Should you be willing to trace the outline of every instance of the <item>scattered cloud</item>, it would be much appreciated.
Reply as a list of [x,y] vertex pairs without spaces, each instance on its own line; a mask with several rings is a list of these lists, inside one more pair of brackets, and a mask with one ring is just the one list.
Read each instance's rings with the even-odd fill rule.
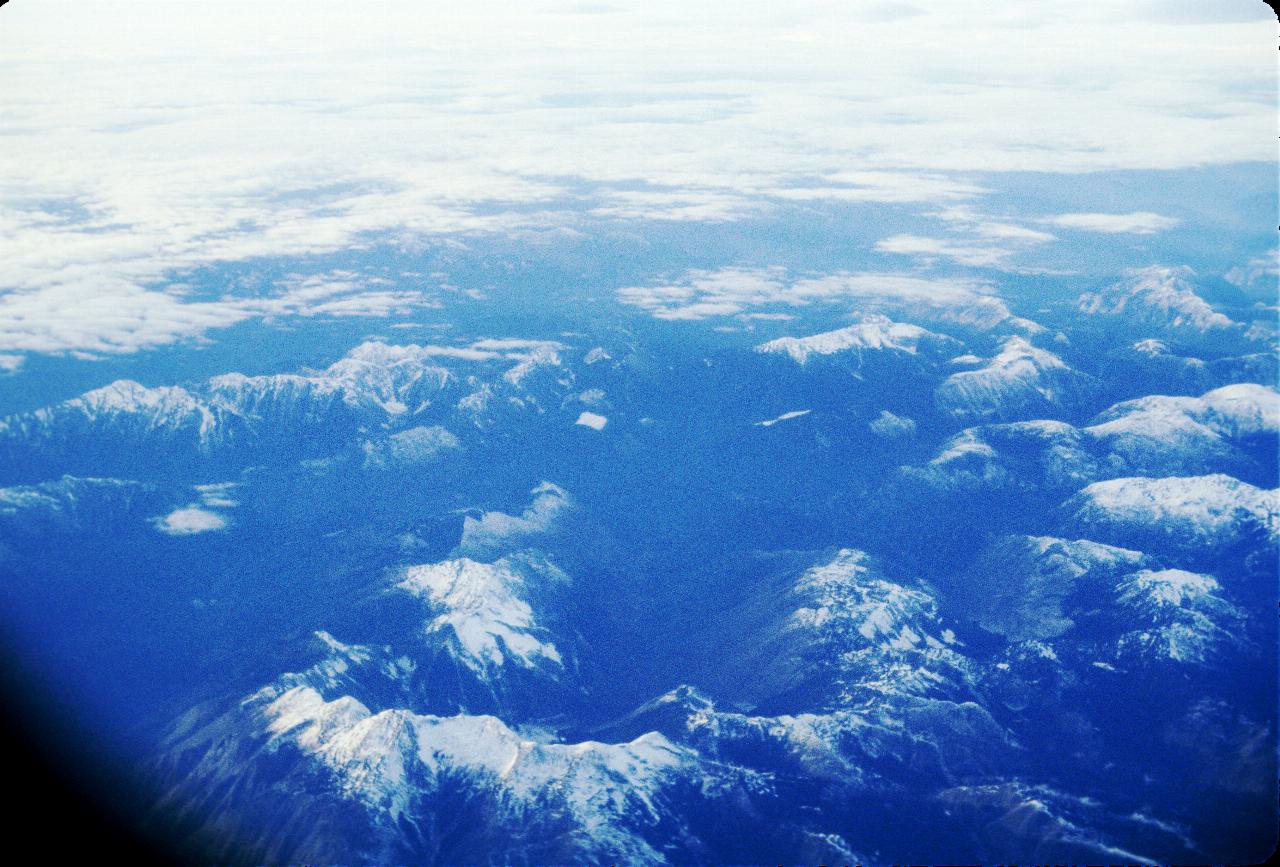
[[989,217],[966,205],[951,205],[925,215],[941,221],[954,238],[943,238],[904,233],[882,239],[874,245],[877,251],[912,256],[927,264],[939,258],[945,258],[966,266],[1016,270],[1025,270],[1011,266],[1008,262],[1018,253],[1056,239],[1052,234],[1010,222]]
[[616,290],[620,302],[640,308],[656,318],[668,320],[696,320],[734,316],[746,318],[787,318],[790,314],[766,308],[796,308],[816,304],[850,304],[863,308],[908,304],[921,312],[969,306],[975,315],[1006,317],[1010,314],[986,282],[961,278],[938,278],[899,273],[841,272],[823,275],[794,276],[779,267],[761,268],[733,267],[715,270],[692,270],[673,281],[645,286],[631,286]]
[[306,277],[292,276],[273,286],[261,297],[227,294],[213,300],[190,300],[188,287],[148,288],[103,272],[97,277],[0,294],[0,350],[19,352],[98,354],[127,353],[202,336],[210,330],[228,327],[252,319],[271,319],[294,316],[373,317],[404,315],[422,307],[437,306],[438,302],[420,290],[374,285],[347,271]]
[[238,505],[238,501],[232,498],[240,484],[236,482],[225,482],[198,485],[195,489],[199,495],[200,503],[204,506],[214,508],[231,508]]
[[1056,236],[1049,233],[1014,224],[990,221],[982,221],[973,226],[973,232],[982,237],[1009,241],[1031,243],[1042,243],[1056,240]]
[[568,347],[559,341],[518,338],[483,338],[472,342],[471,347],[478,350],[505,353],[506,357],[527,358],[530,353],[542,350],[560,351]]
[[973,246],[944,239],[925,237],[908,234],[900,234],[878,241],[875,245],[876,251],[914,256],[918,258],[931,258],[942,257],[951,259],[961,264],[976,267],[998,266],[1010,257],[1012,250],[994,246]]

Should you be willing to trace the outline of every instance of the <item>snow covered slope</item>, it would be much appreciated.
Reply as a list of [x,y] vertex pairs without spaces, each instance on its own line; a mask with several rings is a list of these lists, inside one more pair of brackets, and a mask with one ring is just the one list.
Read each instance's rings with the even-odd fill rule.
[[1203,476],[1156,478],[1121,478],[1090,484],[1064,505],[1070,524],[1089,536],[1123,545],[1125,539],[1148,540],[1157,545],[1163,543],[1184,551],[1221,549],[1259,536],[1274,543],[1280,531],[1280,490],[1263,490],[1223,474]]
[[935,397],[940,410],[960,420],[1011,420],[1051,416],[1072,409],[1096,386],[1091,377],[1074,370],[1053,353],[1035,346],[1023,337],[1011,337],[1002,344],[999,352],[979,369],[962,371],[947,377],[937,388]]

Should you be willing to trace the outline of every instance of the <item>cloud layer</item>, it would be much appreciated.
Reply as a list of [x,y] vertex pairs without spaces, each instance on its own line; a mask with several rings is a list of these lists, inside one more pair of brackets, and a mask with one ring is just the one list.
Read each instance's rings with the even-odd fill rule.
[[[577,225],[585,220],[730,220],[756,215],[783,204],[850,202],[955,204],[984,195],[968,172],[1172,168],[1274,158],[1274,31],[1245,0],[1198,12],[1214,25],[1186,27],[1187,9],[1146,2],[1025,3],[996,10],[972,0],[921,10],[875,3],[737,4],[731,9],[671,2],[586,15],[561,4],[492,2],[444,11],[398,0],[359,10],[335,0],[206,4],[179,0],[138,0],[125,15],[113,5],[76,0],[47,0],[5,8],[0,47],[6,161],[0,162],[0,352],[125,352],[195,336],[251,318],[287,315],[382,315],[431,301],[416,291],[370,286],[327,294],[323,285],[270,285],[250,303],[231,290],[209,299],[173,284],[194,269],[267,257],[304,257],[385,242]],[[1012,243],[1037,243],[1033,235],[992,237],[975,240],[903,232],[881,241],[883,250],[1000,267]],[[1128,215],[1064,214],[1052,222],[1062,228],[1144,233],[1170,226],[1166,218],[1142,212]],[[685,305],[659,305],[686,317],[714,313]]]

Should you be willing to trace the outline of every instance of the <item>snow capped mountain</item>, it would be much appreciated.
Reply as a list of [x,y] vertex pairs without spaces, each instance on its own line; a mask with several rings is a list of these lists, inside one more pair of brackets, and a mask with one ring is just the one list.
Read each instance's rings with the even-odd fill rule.
[[1197,408],[1205,416],[1205,422],[1224,435],[1236,437],[1263,435],[1275,435],[1280,432],[1280,393],[1274,388],[1248,383],[1239,383],[1214,390],[1202,396],[1203,409]]
[[427,408],[456,382],[453,374],[436,363],[437,351],[431,347],[390,345],[376,340],[360,344],[324,370],[306,374],[281,374],[251,377],[230,373],[210,379],[207,387],[212,403],[230,414],[271,427],[330,420],[335,413],[346,411],[352,421],[380,422],[405,414],[413,415]]
[[66,476],[56,481],[0,488],[0,525],[8,535],[39,535],[53,530],[62,531],[80,530],[88,532],[109,531],[132,520],[140,524],[145,514],[164,508],[173,498],[158,491],[155,486],[133,481],[107,478],[82,478]]
[[1246,612],[1222,598],[1220,583],[1212,576],[1173,569],[1140,571],[1129,576],[1117,586],[1117,602],[1140,622],[1120,637],[1116,645],[1116,657],[1122,664],[1131,660],[1205,664],[1225,647],[1243,643],[1243,628],[1246,618]]
[[[261,449],[313,459],[364,448],[370,467],[419,463],[461,445],[456,433],[473,427],[488,428],[528,413],[541,414],[562,404],[574,377],[563,366],[555,349],[562,344],[541,341],[483,340],[462,348],[364,342],[322,371],[252,376],[232,372],[213,377],[201,386],[148,388],[125,379],[52,407],[0,420],[0,465],[18,480],[102,466],[125,475],[146,471],[138,450],[151,450],[150,460],[170,471],[194,472],[211,461],[226,469],[262,459]],[[450,357],[474,371],[464,377],[438,365],[440,357]]]
[[6,466],[17,464],[20,450],[74,448],[78,442],[111,438],[127,447],[136,447],[148,441],[177,443],[195,452],[206,451],[218,434],[217,418],[213,412],[188,391],[179,387],[148,388],[130,380],[120,380],[57,405],[0,421],[0,443],[8,452]]
[[211,415],[233,430],[242,426],[249,431],[267,435],[282,431],[329,429],[354,426],[358,421],[354,416],[356,407],[342,387],[336,381],[290,374],[250,377],[235,372],[211,378],[206,386]]
[[405,401],[417,399],[417,405],[450,383],[451,373],[429,362],[432,354],[420,347],[394,347],[378,342],[363,343],[324,371],[311,375],[284,374],[250,377],[235,373],[214,376],[197,392],[178,387],[146,388],[136,382],[121,380],[51,408],[4,420],[0,431],[11,436],[18,432],[52,438],[91,425],[99,436],[116,431],[140,440],[148,436],[183,437],[202,450],[249,429],[290,430],[303,423],[334,424],[338,403],[352,410],[375,410],[392,416],[407,411]]
[[[764,851],[819,863],[887,860],[907,828],[932,854],[938,839],[965,840],[975,862],[1005,855],[954,816],[1025,817],[1103,846],[1059,849],[1029,831],[1017,841],[1059,851],[1186,854],[1202,831],[1174,781],[1200,696],[1240,709],[1204,766],[1222,769],[1270,719],[1248,692],[1275,631],[1253,609],[1273,580],[1279,492],[1257,488],[1272,472],[1280,412],[1274,387],[1237,381],[1195,396],[1153,393],[1118,403],[1078,426],[1038,415],[1082,416],[1096,383],[1026,337],[1006,337],[988,360],[925,328],[872,317],[846,329],[752,345],[682,347],[674,360],[641,341],[575,333],[582,345],[503,339],[447,347],[365,342],[321,371],[212,377],[205,385],[151,389],[127,382],[3,422],[0,466],[12,476],[41,478],[68,465],[120,467],[146,483],[74,478],[0,488],[0,569],[44,583],[50,538],[108,572],[133,540],[155,560],[136,586],[164,601],[154,618],[195,630],[211,648],[173,668],[236,666],[171,685],[154,704],[159,813],[228,861],[358,860],[376,863],[522,862],[752,863]],[[1111,802],[1142,774],[1151,813],[1197,830],[1164,835],[1056,793],[1047,813],[1031,804],[1033,782],[1090,779],[1089,797]],[[101,628],[78,661],[100,681],[112,677]],[[250,620],[273,649],[249,651],[231,625]],[[1120,696],[1144,696],[1131,724],[1117,721]],[[1129,742],[1136,728],[1156,733],[1148,761]],[[1016,784],[1022,794],[986,797],[982,786]],[[1109,375],[1071,341],[1080,368]],[[1268,778],[1266,761],[1250,759],[1248,778]],[[87,605],[79,623],[112,622]],[[151,701],[149,680],[128,711]]]
[[1082,584],[1096,583],[1137,568],[1148,560],[1143,553],[1084,540],[1073,541],[1052,537],[1006,536],[992,542],[966,574],[957,578],[953,590],[960,606],[984,629],[1005,636],[1012,641],[1049,640],[1068,632],[1075,625],[1069,601]]
[[[1006,536],[991,543],[965,577],[958,579],[956,600],[984,629],[1038,648],[1056,662],[1062,653],[1080,662],[1120,669],[1158,662],[1204,664],[1223,647],[1242,642],[1243,611],[1223,597],[1220,584],[1213,576],[1174,569],[1151,569],[1153,559],[1144,553],[1083,540],[1071,541],[1050,537]],[[1038,661],[1022,658],[1015,663],[1022,669]]]
[[1096,293],[1085,293],[1078,298],[1077,309],[1084,315],[1110,318],[1123,323],[1124,327],[1132,329],[1150,328],[1175,334],[1201,334],[1233,328],[1234,324],[1228,317],[1216,311],[1197,294],[1187,278],[1191,275],[1188,269],[1153,266],[1132,272],[1127,280],[1116,283]]
[[1028,319],[1014,314],[1006,300],[993,293],[975,291],[971,288],[956,293],[946,292],[938,294],[927,292],[895,297],[891,289],[879,297],[868,298],[869,304],[891,316],[900,316],[977,333],[1014,333],[1030,335],[1044,330],[1042,326]]
[[868,424],[869,429],[878,436],[889,439],[915,436],[917,424],[914,419],[903,417],[886,410],[881,410],[880,414]]
[[518,364],[506,371],[503,375],[504,380],[514,385],[518,385],[537,370],[548,369],[557,372],[564,368],[557,350],[558,345],[537,345]]
[[80,398],[69,401],[62,405],[64,412],[81,414],[88,423],[120,423],[129,416],[137,416],[137,424],[146,424],[168,431],[192,431],[202,440],[212,432],[214,421],[213,415],[187,391],[178,387],[147,388],[128,380],[119,380],[105,387],[88,392]]
[[939,409],[960,420],[1003,420],[1050,415],[1072,407],[1094,387],[1091,378],[1074,370],[1053,353],[1037,348],[1023,337],[1011,337],[1004,341],[999,352],[982,368],[957,372],[946,378],[937,388],[935,396]]
[[465,393],[454,406],[460,421],[482,431],[506,434],[506,426],[525,416],[546,416],[565,408],[575,391],[576,375],[562,357],[563,344],[520,340],[519,351],[505,356],[517,359],[517,364],[507,369],[499,376],[468,376],[465,381]]
[[[954,0],[932,15],[919,0],[721,4],[554,0],[442,3],[253,2],[169,3],[0,3],[0,276],[0,691],[13,733],[4,756],[14,862],[173,864],[536,867],[567,865],[1247,864],[1264,862],[1280,837],[1280,284],[1273,136],[1280,67],[1257,0],[1103,0],[1058,4]],[[136,858],[115,843],[135,830],[161,851]]]
[[445,389],[453,380],[452,373],[433,362],[437,354],[434,348],[412,345],[396,346],[377,341],[369,341],[359,345],[324,371],[321,378],[341,389],[347,402],[354,405],[373,404],[391,415],[415,411]]
[[858,634],[868,641],[877,643],[879,649],[905,650],[914,648],[924,642],[930,647],[941,650],[943,643],[924,632],[912,628],[912,622],[933,618],[932,600],[922,592],[907,589],[876,576],[865,552],[842,548],[832,560],[806,570],[795,584],[794,592],[810,605],[796,609],[790,617],[796,629],[819,630],[836,620],[847,620],[854,624]]
[[1143,390],[1155,392],[1172,389],[1184,393],[1198,393],[1220,386],[1246,382],[1271,384],[1280,379],[1280,364],[1274,351],[1203,358],[1178,353],[1165,340],[1146,338],[1134,342],[1131,346],[1111,352],[1111,359],[1118,367],[1116,372],[1127,380],[1140,383]]
[[1214,390],[1199,398],[1151,396],[1117,404],[1100,414],[1083,432],[1096,439],[1111,453],[1108,463],[1135,473],[1155,475],[1202,472],[1242,467],[1246,460],[1231,440],[1274,434],[1280,426],[1280,396],[1274,389],[1252,384],[1239,384]]
[[1063,506],[1069,523],[1086,535],[1123,544],[1126,539],[1162,541],[1184,550],[1209,550],[1229,546],[1260,534],[1273,543],[1280,531],[1280,490],[1263,490],[1223,474],[1193,477],[1145,478],[1122,478],[1090,484]]
[[920,353],[939,356],[961,345],[958,341],[911,324],[895,322],[883,316],[867,316],[860,323],[836,330],[799,338],[783,337],[756,346],[758,352],[769,354],[784,354],[802,366],[813,356],[850,355],[860,360],[865,353],[880,351],[894,351],[913,355]]
[[381,704],[403,701],[410,686],[409,680],[417,668],[417,662],[404,655],[396,656],[391,647],[344,643],[325,631],[317,629],[308,645],[311,655],[320,657],[316,663],[302,671],[286,673],[243,700],[243,706],[258,706],[273,702],[286,693],[303,691],[337,699],[355,692],[363,696],[366,702]]
[[1212,463],[1225,462],[1230,456],[1230,446],[1217,432],[1194,417],[1185,403],[1188,399],[1143,398],[1139,405],[1114,407],[1085,429],[1088,434],[1103,441],[1109,449],[1122,455],[1128,464],[1138,467],[1150,467],[1149,472],[1159,473],[1163,467],[1177,466],[1183,454],[1194,453]]
[[749,634],[725,640],[744,645],[727,658],[732,678],[740,682],[743,699],[754,704],[793,706],[797,700],[833,707],[845,707],[877,702],[898,696],[955,698],[966,694],[970,678],[967,661],[959,652],[954,634],[939,622],[935,600],[923,590],[909,588],[885,579],[865,552],[842,548],[834,556],[805,570],[798,577],[783,575],[780,584],[748,603],[739,621],[760,624]]
[[[276,803],[285,791],[320,792],[303,799],[303,803],[342,804],[340,826],[308,836],[309,850],[324,861],[356,844],[365,859],[453,861],[481,838],[498,852],[543,853],[539,858],[660,863],[665,829],[695,802],[731,810],[750,809],[743,799],[769,790],[765,777],[708,760],[658,733],[649,731],[623,743],[562,742],[516,731],[496,717],[464,714],[440,717],[395,706],[375,711],[349,693],[325,698],[343,687],[350,663],[367,664],[368,650],[333,643],[330,660],[304,675],[285,675],[219,717],[192,718],[171,742],[175,755],[192,749],[202,756],[175,780],[185,798],[198,801],[231,790],[238,794],[227,820],[285,846],[303,815],[271,810],[242,813],[243,805]],[[444,817],[462,808],[475,822],[466,834],[451,833]],[[323,690],[309,684],[319,680],[331,688]]]
[[904,475],[934,488],[951,491],[1018,490],[1075,490],[1097,477],[1102,471],[1088,437],[1066,422],[1039,420],[990,425],[967,429],[944,443],[937,455],[922,467],[903,467]]
[[577,744],[540,743],[521,736],[493,716],[434,717],[397,709],[373,713],[349,696],[328,702],[308,687],[296,687],[260,709],[271,749],[278,749],[282,741],[292,743],[331,770],[343,795],[388,818],[384,821],[414,820],[414,804],[439,794],[451,779],[461,778],[469,786],[493,793],[510,811],[523,812],[540,803],[571,822],[580,852],[653,859],[656,855],[628,825],[656,825],[659,819],[654,801],[665,782],[697,761],[694,755],[654,733],[617,745],[588,742]]
[[1180,827],[1155,820],[1138,811],[1113,811],[1093,797],[1067,794],[1047,785],[1031,785],[1021,782],[959,786],[943,791],[938,798],[961,828],[981,828],[995,851],[1061,852],[1063,860],[1072,863],[1147,863],[1160,860],[1148,854],[1153,851],[1182,852],[1184,858],[1196,851]]
[[808,776],[854,790],[883,793],[929,778],[934,785],[986,773],[1007,761],[1011,746],[1006,732],[979,705],[905,697],[890,705],[812,714],[759,716],[719,711],[709,706],[692,711],[685,720],[683,736],[710,755],[731,757],[754,753],[779,753]]
[[528,668],[563,667],[562,656],[543,628],[536,623],[534,612],[527,598],[531,590],[545,593],[548,586],[569,584],[568,577],[548,561],[527,555],[515,555],[487,564],[464,558],[405,568],[399,587],[428,601],[435,614],[425,627],[428,633],[451,633],[448,644],[451,653],[461,662],[486,679],[508,662]]
[[414,427],[388,435],[385,439],[366,441],[363,445],[366,465],[391,468],[428,464],[447,453],[462,448],[460,440],[444,427],[438,425]]
[[941,489],[970,491],[1012,489],[1074,492],[1090,482],[1121,476],[1140,475],[1160,476],[1220,472],[1258,472],[1258,462],[1249,454],[1254,438],[1276,436],[1280,397],[1274,389],[1254,384],[1239,384],[1214,390],[1198,398],[1153,395],[1116,404],[1099,414],[1088,427],[1076,428],[1063,422],[1045,420],[988,425],[967,429],[951,438],[925,466],[904,468],[908,476]]
[[1139,431],[1151,435],[1174,433],[1190,424],[1199,425],[1225,437],[1241,437],[1277,433],[1280,429],[1280,393],[1273,388],[1249,383],[1242,383],[1213,390],[1199,398],[1181,397],[1149,396],[1116,404],[1099,415],[1089,429],[1097,435],[1117,431]]
[[[855,810],[868,812],[865,826],[853,819],[825,829],[838,836],[840,848],[847,851],[876,843],[875,823],[882,822],[907,803],[915,802],[919,809],[928,809],[926,790],[985,777],[1010,763],[1015,749],[1007,733],[980,705],[903,696],[875,705],[817,713],[803,713],[762,716],[719,709],[713,700],[684,684],[637,709],[609,729],[625,735],[643,729],[656,728],[672,740],[720,762],[743,763],[785,786],[788,779],[809,779],[819,784],[791,794],[801,815],[832,799],[858,805]],[[786,822],[783,812],[774,821]]]

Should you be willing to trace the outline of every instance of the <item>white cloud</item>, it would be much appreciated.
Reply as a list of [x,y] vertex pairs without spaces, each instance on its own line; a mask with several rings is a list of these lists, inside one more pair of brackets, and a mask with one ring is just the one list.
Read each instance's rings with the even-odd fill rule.
[[679,320],[699,319],[737,314],[751,307],[779,303],[806,303],[784,286],[782,269],[744,268],[729,268],[714,270],[697,270],[686,273],[679,281],[666,285],[625,287],[617,290],[618,299],[626,304],[643,308],[657,318]]
[[188,535],[221,530],[227,526],[226,519],[214,512],[194,506],[190,506],[174,511],[155,522],[160,531],[169,535]]
[[584,426],[596,431],[602,431],[608,422],[608,417],[587,411],[583,411],[574,424]]
[[1179,225],[1179,220],[1154,213],[1142,211],[1120,214],[1092,213],[1072,213],[1062,214],[1046,219],[1051,224],[1075,230],[1114,234],[1153,234]]
[[913,256],[926,262],[939,258],[946,258],[970,267],[984,267],[1021,271],[1008,262],[1018,253],[1056,239],[1054,235],[1010,222],[991,218],[966,205],[951,205],[926,215],[943,221],[955,238],[942,238],[903,233],[882,239],[874,245],[877,251]]

